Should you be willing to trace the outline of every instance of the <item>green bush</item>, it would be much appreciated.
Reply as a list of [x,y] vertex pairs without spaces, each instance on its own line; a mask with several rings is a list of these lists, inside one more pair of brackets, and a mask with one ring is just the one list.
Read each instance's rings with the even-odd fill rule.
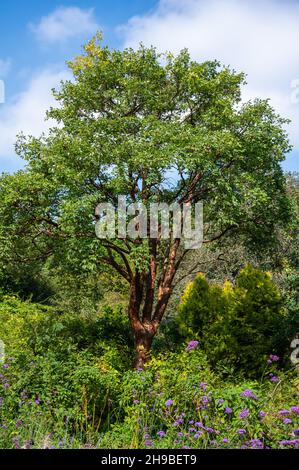
[[282,326],[285,316],[279,292],[273,282],[269,273],[247,266],[238,275],[234,286],[227,280],[223,286],[209,284],[202,274],[198,275],[194,281],[188,285],[182,297],[179,307],[178,324],[180,329],[185,336],[190,338],[197,337],[201,342],[211,364],[225,370],[230,370],[231,365],[249,375],[255,375],[260,373],[266,356],[277,351],[277,332]]
[[118,310],[112,311],[109,307],[93,319],[84,317],[59,314],[52,308],[21,301],[17,297],[5,296],[0,304],[0,338],[5,344],[6,361],[1,377],[3,389],[0,411],[0,417],[3,434],[10,428],[9,423],[21,420],[24,426],[31,426],[31,420],[40,424],[44,422],[48,432],[64,433],[66,428],[70,433],[84,431],[84,441],[88,437],[90,429],[104,429],[108,421],[114,419],[111,407],[116,410],[121,389],[120,382],[122,375],[132,364],[129,330],[125,316]]

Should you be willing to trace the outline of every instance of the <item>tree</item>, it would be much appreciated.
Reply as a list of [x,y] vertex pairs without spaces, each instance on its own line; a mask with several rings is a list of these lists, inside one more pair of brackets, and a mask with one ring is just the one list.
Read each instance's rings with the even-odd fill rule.
[[127,202],[158,203],[204,203],[205,243],[216,241],[231,233],[258,249],[276,240],[276,228],[288,218],[289,207],[280,163],[290,148],[283,127],[285,120],[278,117],[265,99],[241,105],[240,101],[244,75],[233,71],[215,61],[200,63],[191,60],[185,49],[176,57],[170,54],[160,54],[153,48],[110,50],[102,45],[98,34],[84,48],[84,53],[69,63],[74,80],[63,82],[59,90],[53,92],[60,106],[49,110],[48,116],[59,123],[47,135],[39,138],[20,136],[16,145],[17,153],[27,162],[24,170],[12,175],[3,175],[1,180],[2,264],[23,262],[36,263],[47,258],[81,274],[85,271],[95,273],[113,269],[129,284],[128,316],[135,340],[136,367],[143,367],[171,296],[176,275],[182,261],[190,250],[184,249],[180,238],[161,239],[161,229],[157,237],[100,240],[95,235],[95,208],[99,202],[110,201],[116,208],[118,195],[126,195]]

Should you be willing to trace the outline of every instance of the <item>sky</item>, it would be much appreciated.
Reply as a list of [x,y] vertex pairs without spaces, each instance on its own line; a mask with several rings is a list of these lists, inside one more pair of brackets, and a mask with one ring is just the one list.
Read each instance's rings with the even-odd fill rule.
[[137,48],[140,43],[156,46],[161,52],[166,50],[176,53],[184,47],[188,48],[193,59],[200,61],[217,59],[223,64],[247,73],[247,84],[242,91],[243,101],[255,98],[269,98],[272,106],[284,117],[291,119],[291,123],[286,127],[293,149],[282,166],[287,171],[299,171],[299,0],[187,0],[95,0],[91,1],[65,0],[24,1],[1,0],[0,7],[0,171],[12,172],[23,167],[24,163],[13,151],[18,132],[37,136],[48,129],[53,123],[44,120],[45,112],[54,102],[50,89],[59,86],[60,81],[71,77],[65,62],[81,52],[82,46],[99,30],[103,32],[104,42],[110,47],[122,49],[126,47]]

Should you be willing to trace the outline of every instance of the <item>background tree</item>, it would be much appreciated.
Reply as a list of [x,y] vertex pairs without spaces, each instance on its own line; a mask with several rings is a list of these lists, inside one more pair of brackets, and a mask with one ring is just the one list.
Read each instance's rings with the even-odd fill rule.
[[114,270],[129,284],[128,316],[135,340],[136,367],[143,366],[170,299],[177,271],[187,254],[179,238],[161,239],[96,239],[94,209],[99,202],[109,201],[116,207],[118,195],[126,195],[128,203],[143,202],[147,207],[151,202],[204,203],[205,243],[216,241],[230,234],[259,250],[275,242],[278,225],[283,225],[289,216],[289,205],[285,190],[285,180],[280,164],[290,147],[283,127],[285,121],[275,114],[267,101],[259,100],[241,105],[240,98],[244,77],[215,61],[200,63],[191,60],[185,49],[176,58],[170,54],[160,54],[153,48],[111,50],[102,46],[99,34],[84,47],[84,53],[69,63],[74,80],[62,83],[60,89],[53,92],[60,106],[49,111],[48,116],[58,122],[48,135],[37,138],[20,136],[16,146],[18,154],[26,160],[26,169],[11,175],[4,175],[1,180],[1,249],[3,270],[18,263],[38,263],[48,257],[49,267],[61,265],[75,274],[89,273],[94,275],[96,289],[97,274]]

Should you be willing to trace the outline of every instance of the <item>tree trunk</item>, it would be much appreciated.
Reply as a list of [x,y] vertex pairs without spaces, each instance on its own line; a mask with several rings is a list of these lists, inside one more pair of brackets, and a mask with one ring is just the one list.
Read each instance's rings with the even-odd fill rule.
[[135,332],[135,352],[136,354],[134,366],[137,369],[143,369],[145,364],[150,358],[150,352],[153,338],[155,334],[153,331],[148,330],[144,328],[144,329]]

